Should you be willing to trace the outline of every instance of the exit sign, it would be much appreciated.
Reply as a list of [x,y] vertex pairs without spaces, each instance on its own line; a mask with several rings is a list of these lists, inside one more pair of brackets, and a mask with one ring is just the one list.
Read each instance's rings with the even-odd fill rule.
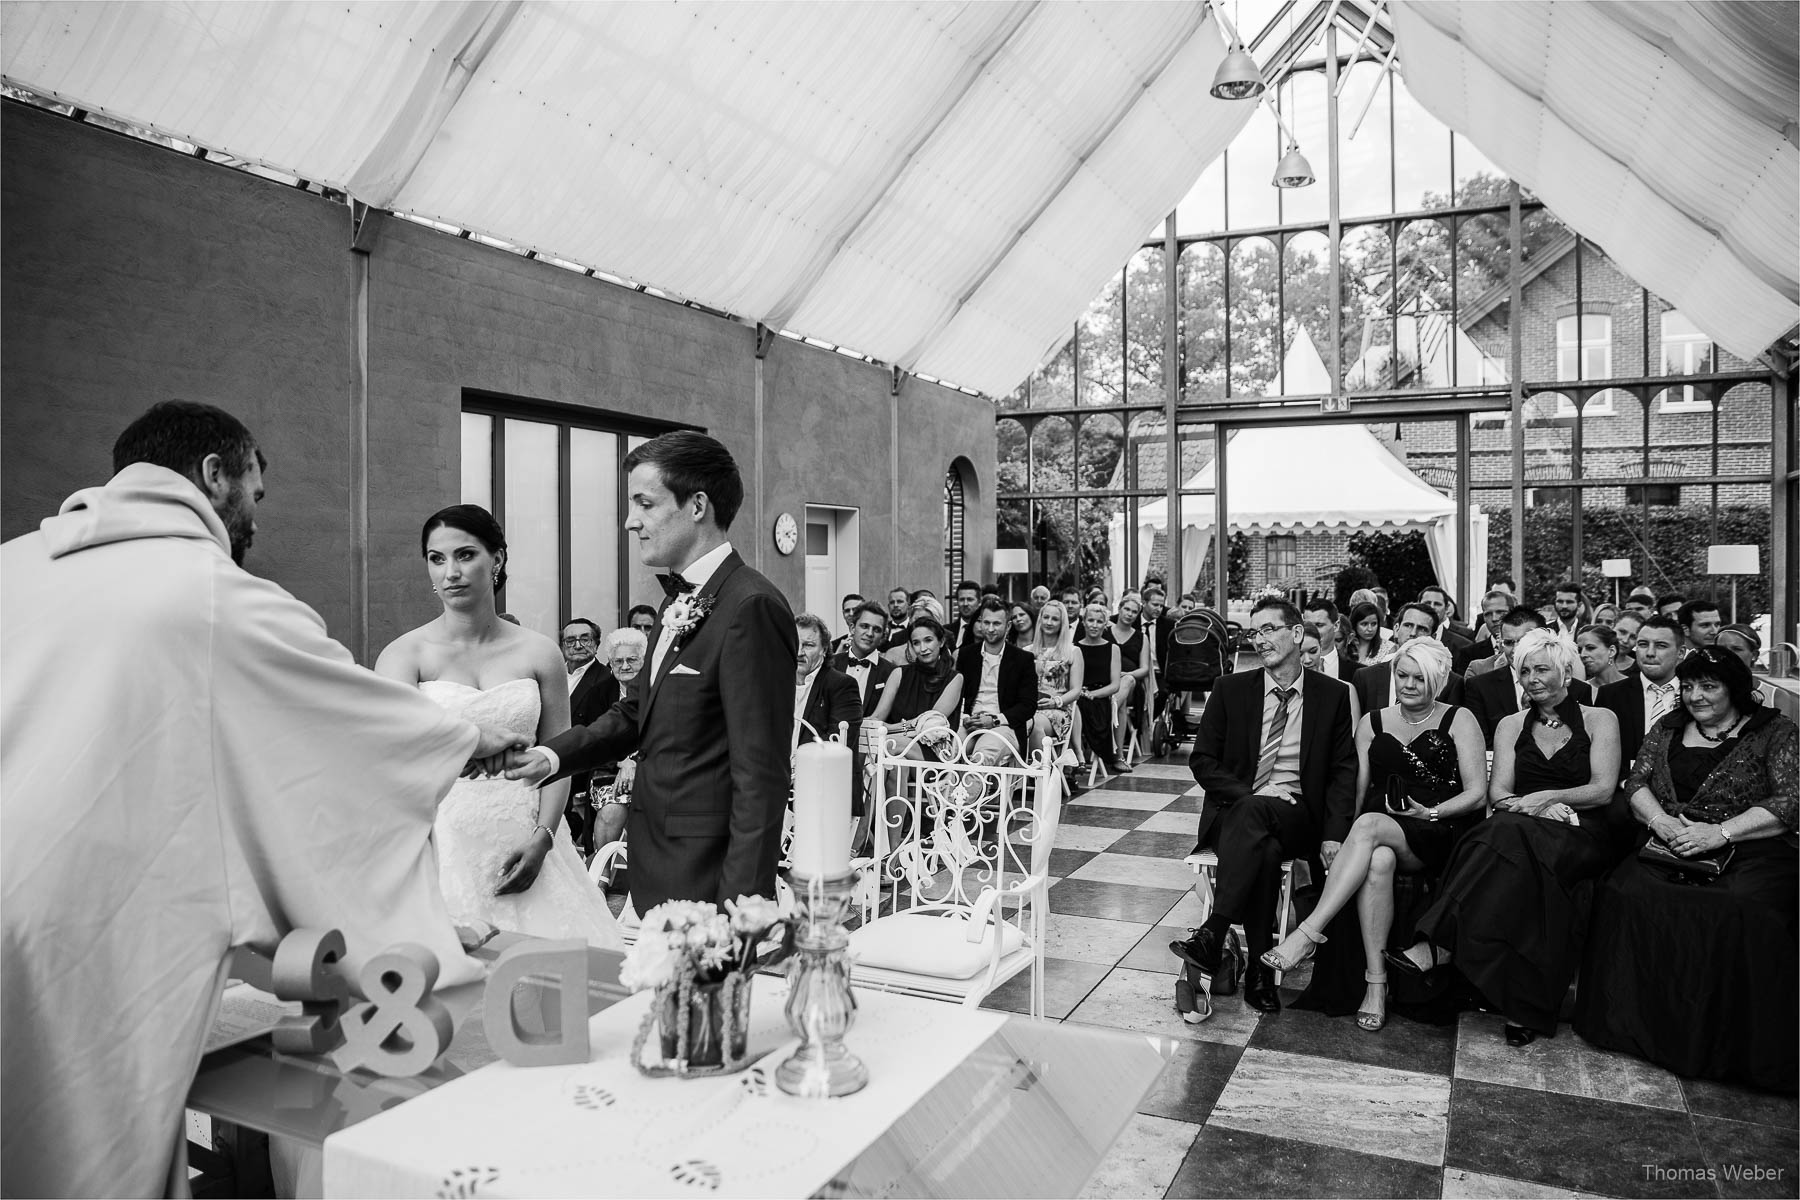
[[1324,396],[1320,402],[1322,413],[1348,413],[1350,409],[1350,401],[1347,395]]

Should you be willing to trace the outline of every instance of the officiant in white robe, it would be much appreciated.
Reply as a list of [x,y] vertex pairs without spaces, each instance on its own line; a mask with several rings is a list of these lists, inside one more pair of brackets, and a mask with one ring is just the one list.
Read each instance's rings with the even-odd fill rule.
[[0,548],[0,777],[3,945],[3,1137],[0,1188],[7,1195],[162,1195],[169,1186],[184,1105],[234,945],[270,949],[292,927],[342,929],[353,972],[367,956],[400,940],[423,944],[439,957],[441,986],[478,979],[481,966],[463,953],[441,898],[430,838],[435,807],[478,746],[478,727],[451,716],[419,692],[357,666],[311,608],[233,563],[226,524],[191,478],[143,461],[68,499],[59,515]]

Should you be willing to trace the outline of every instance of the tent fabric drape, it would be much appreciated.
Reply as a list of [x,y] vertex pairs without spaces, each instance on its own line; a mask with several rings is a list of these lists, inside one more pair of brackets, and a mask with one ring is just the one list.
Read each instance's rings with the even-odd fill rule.
[[1670,302],[1719,344],[1742,358],[1755,358],[1800,320],[1800,150],[1795,143],[1800,81],[1795,4],[1608,2],[1394,0],[1393,23],[1408,90],[1430,114],[1462,134],[1503,171],[1540,197],[1558,218],[1600,246],[1627,274]]
[[1076,317],[1247,122],[1256,105],[1213,100],[1207,88],[1225,47],[1203,1],[1094,3],[658,4],[493,0],[471,3],[144,3],[17,2],[0,7],[0,67],[11,84],[349,193],[367,204],[444,222],[995,395],[1008,393],[1065,339]]

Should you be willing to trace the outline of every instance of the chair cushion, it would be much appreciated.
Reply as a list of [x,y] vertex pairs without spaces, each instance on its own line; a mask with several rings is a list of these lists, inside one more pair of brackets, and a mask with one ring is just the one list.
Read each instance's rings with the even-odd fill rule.
[[[850,948],[858,965],[946,979],[969,979],[985,968],[992,957],[995,926],[990,923],[977,943],[967,940],[968,922],[966,915],[919,915],[903,913],[880,918],[850,933]],[[1002,958],[1017,951],[1023,944],[1023,933],[1015,926],[1003,923],[1000,928]]]

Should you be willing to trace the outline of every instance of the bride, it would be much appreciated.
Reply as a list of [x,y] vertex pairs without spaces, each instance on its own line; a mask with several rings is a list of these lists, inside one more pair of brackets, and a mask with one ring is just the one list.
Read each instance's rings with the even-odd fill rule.
[[[465,718],[503,725],[541,742],[570,727],[566,669],[559,648],[548,638],[499,618],[494,594],[505,578],[506,545],[503,530],[488,511],[476,505],[455,505],[435,513],[422,527],[421,546],[429,577],[444,609],[436,619],[399,637],[382,652],[375,667],[379,673],[420,688],[433,701]],[[440,805],[434,827],[441,886],[452,919],[461,926],[483,921],[502,929],[549,938],[578,938],[602,948],[621,948],[623,939],[601,891],[589,881],[562,820],[568,782],[538,788],[499,778],[463,778],[453,786]]]

